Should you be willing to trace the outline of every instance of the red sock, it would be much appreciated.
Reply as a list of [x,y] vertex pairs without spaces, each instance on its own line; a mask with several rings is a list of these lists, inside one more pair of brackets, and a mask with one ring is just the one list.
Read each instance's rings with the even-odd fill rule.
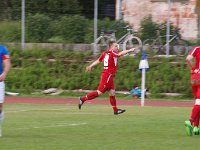
[[116,101],[115,96],[110,96],[110,104],[112,105],[114,112],[117,112],[118,109],[116,105]]
[[200,114],[198,114],[194,121],[193,127],[194,126],[198,127],[199,125]]
[[190,119],[191,124],[195,123],[194,124],[194,125],[197,124],[197,120],[199,120],[200,106],[200,105],[194,105],[192,111]]
[[99,96],[97,91],[89,93],[88,94],[80,99],[83,101],[91,100]]
[[194,98],[196,99],[197,97],[198,86],[194,85],[192,85],[192,89]]

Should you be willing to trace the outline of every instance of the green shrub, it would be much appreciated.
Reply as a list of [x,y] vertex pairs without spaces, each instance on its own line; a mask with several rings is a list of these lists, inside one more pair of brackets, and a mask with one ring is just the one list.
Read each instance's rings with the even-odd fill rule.
[[19,42],[21,39],[21,26],[20,22],[14,21],[1,21],[0,24],[0,41],[3,42]]
[[33,15],[34,16],[29,15],[26,20],[27,39],[26,40],[30,42],[46,42],[49,37],[51,37],[50,23],[51,19],[47,16],[43,15],[45,14],[39,14],[40,13]]
[[66,43],[83,43],[87,28],[89,20],[81,16],[77,15],[74,16],[65,16],[63,17],[59,20],[52,22],[54,24],[51,24],[52,29],[53,33],[53,37],[52,36],[49,40],[53,39],[58,36],[60,41],[64,41]]
[[[90,63],[87,59],[89,56],[91,60],[92,53],[90,52],[85,53],[79,52],[66,51],[58,50],[57,51],[53,50],[36,49],[23,51],[15,49],[10,48],[10,53],[11,55],[13,68],[9,74],[6,81],[8,90],[14,90],[19,91],[28,92],[40,89],[41,90],[54,87],[55,88],[59,88],[71,90],[78,89],[85,89],[96,90],[98,86],[102,69],[102,64],[95,67],[91,73],[85,73],[85,67]],[[146,74],[146,86],[151,94],[156,97],[163,96],[159,93],[180,93],[184,95],[184,97],[192,97],[190,85],[190,75],[189,70],[185,62],[185,58],[173,57],[175,58],[153,58],[149,59],[149,64],[150,68]],[[140,57],[139,55],[136,57],[125,57],[119,58],[119,62],[118,69],[115,79],[115,84],[116,90],[130,90],[136,86],[141,86],[141,73],[138,68]],[[49,58],[54,59],[50,62]],[[20,57],[20,61],[16,61],[19,59]]]
[[[143,41],[147,39],[155,39],[156,37],[156,33],[158,29],[159,31],[161,36],[165,36],[166,34],[167,24],[166,22],[162,23],[158,23],[154,22],[153,21],[151,16],[147,16],[145,17],[144,17],[140,24],[140,28],[139,31],[140,37]],[[175,31],[176,27],[174,27],[171,23],[170,25],[170,33],[171,35],[175,34]],[[166,38],[162,38],[163,42],[166,41]]]

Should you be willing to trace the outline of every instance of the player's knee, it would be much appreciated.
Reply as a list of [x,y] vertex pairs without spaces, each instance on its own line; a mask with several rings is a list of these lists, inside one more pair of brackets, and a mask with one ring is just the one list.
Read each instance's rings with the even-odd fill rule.
[[98,95],[101,95],[102,93],[102,91],[101,93],[98,89],[97,91]]
[[115,90],[110,90],[109,92],[109,96],[115,96]]

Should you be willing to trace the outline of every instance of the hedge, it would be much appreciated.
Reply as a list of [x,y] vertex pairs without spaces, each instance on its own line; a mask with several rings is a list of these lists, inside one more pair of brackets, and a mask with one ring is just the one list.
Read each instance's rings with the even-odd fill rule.
[[[100,65],[93,69],[93,71],[89,74],[85,72],[85,67],[95,59],[92,56],[92,52],[77,52],[58,50],[39,49],[27,50],[23,51],[13,48],[9,48],[13,67],[10,72],[8,76],[6,81],[7,85],[6,89],[10,91],[26,92],[27,93],[37,90],[43,90],[49,88],[60,88],[66,90],[82,89],[86,89],[95,90],[99,83],[102,66]],[[159,93],[180,93],[187,97],[192,97],[189,79],[190,75],[188,68],[185,62],[185,58],[177,57],[171,58],[149,58],[149,62],[150,68],[147,72],[146,77],[146,86],[152,94],[156,95]],[[141,74],[138,68],[140,58],[139,54],[137,57],[125,56],[120,58],[119,61],[118,71],[115,78],[115,82],[116,90],[130,90],[136,86],[140,86],[141,82]]]

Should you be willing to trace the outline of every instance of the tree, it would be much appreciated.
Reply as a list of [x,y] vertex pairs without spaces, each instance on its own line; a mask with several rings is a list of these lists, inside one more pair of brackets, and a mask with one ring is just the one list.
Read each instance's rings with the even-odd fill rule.
[[49,26],[50,22],[51,21],[49,17],[42,14],[36,14],[32,16],[28,16],[27,19],[27,37],[29,41],[36,42],[46,42],[47,40],[50,36]]
[[145,17],[141,22],[141,26],[140,29],[141,38],[142,40],[147,39],[150,37],[155,37],[157,28],[158,26],[158,24],[152,21],[152,17],[150,16]]
[[[74,15],[76,14],[80,14],[82,10],[82,6],[80,4],[78,0],[25,0],[26,14],[32,14],[34,15],[38,13],[44,14],[49,16],[50,17],[58,17],[64,15],[70,14]],[[0,4],[0,15],[1,19],[9,19],[13,20],[14,19],[21,19],[21,0],[2,0]]]
[[[100,18],[104,18],[109,17],[111,19],[115,19],[112,17],[110,17],[115,15],[114,8],[115,4],[115,0],[98,0],[98,17]],[[94,0],[78,0],[80,4],[83,8],[81,14],[83,14],[85,17],[90,18],[92,19],[94,16]],[[107,13],[109,9],[110,10],[112,11],[110,15],[112,16],[107,16],[106,11]]]
[[34,14],[39,13],[47,15],[50,17],[57,17],[65,15],[73,14],[80,14],[80,12],[82,8],[79,3],[78,0],[41,0],[28,0],[26,4],[28,14],[29,13]]
[[0,15],[1,19],[11,19],[11,14],[12,6],[11,8],[12,4],[11,6],[11,0],[2,0],[0,4]]

